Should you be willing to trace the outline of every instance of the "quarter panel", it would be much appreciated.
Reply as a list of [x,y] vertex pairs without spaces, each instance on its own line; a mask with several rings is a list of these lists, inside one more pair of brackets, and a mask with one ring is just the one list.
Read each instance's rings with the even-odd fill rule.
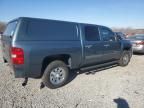
[[24,56],[25,60],[24,69],[26,73],[26,76],[29,76],[35,74],[35,76],[36,76],[40,75],[42,66],[43,59],[48,56],[62,54],[69,54],[71,57],[71,68],[75,68],[79,67],[82,58],[81,53],[81,45],[80,41],[17,41],[14,46],[16,46],[24,49]]

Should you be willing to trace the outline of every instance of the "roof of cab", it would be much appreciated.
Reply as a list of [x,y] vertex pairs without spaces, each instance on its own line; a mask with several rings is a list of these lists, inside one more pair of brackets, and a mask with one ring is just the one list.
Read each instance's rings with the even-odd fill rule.
[[43,20],[48,21],[46,20],[57,21],[64,22],[73,23],[85,25],[95,25],[96,26],[107,27],[105,26],[95,24],[85,23],[74,22],[68,21],[57,20],[47,19],[39,18],[25,17],[19,17],[17,18],[16,18],[10,21],[9,23],[14,21],[27,19],[30,20]]

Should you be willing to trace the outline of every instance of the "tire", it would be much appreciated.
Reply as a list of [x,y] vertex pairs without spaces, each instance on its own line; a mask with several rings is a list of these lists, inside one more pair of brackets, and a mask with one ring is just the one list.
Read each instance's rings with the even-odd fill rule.
[[56,61],[52,61],[46,68],[43,75],[42,80],[42,81],[46,87],[47,86],[49,88],[53,89],[58,88],[66,84],[66,83],[68,79],[69,74],[69,70],[67,66],[63,61],[55,60]]
[[128,65],[130,61],[131,56],[130,58],[130,52],[128,51],[123,51],[122,55],[119,61],[119,65],[123,67]]

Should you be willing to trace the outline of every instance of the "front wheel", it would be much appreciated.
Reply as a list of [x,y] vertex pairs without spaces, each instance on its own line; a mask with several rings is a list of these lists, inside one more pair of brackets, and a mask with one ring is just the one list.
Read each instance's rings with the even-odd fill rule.
[[56,60],[52,62],[46,67],[46,68],[43,75],[42,80],[45,86],[47,86],[49,88],[54,89],[62,86],[67,82],[69,74],[69,70],[67,66],[63,61]]
[[128,51],[123,51],[123,53],[119,61],[119,65],[125,67],[123,66],[127,66],[130,61],[131,56],[130,58],[130,52]]

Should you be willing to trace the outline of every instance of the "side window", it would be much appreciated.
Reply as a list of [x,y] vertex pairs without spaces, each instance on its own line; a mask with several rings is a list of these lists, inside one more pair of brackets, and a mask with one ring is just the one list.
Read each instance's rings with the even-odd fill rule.
[[29,37],[30,35],[30,37],[35,39],[36,41],[37,39],[40,40],[38,39],[45,40],[78,40],[76,28],[76,24],[72,23],[65,22],[59,21],[45,20],[47,21],[39,20],[32,20],[34,21],[30,21],[28,25],[28,28],[27,33]]
[[122,40],[123,39],[121,35],[117,33],[116,34],[118,40]]
[[116,39],[115,40],[115,35],[111,30],[107,28],[102,27],[101,26],[100,31],[103,41],[115,41]]
[[13,36],[14,34],[15,29],[17,24],[17,21],[13,22],[12,22],[8,24],[3,34],[3,35],[8,36]]
[[85,40],[88,41],[100,41],[99,31],[97,26],[86,26],[85,29]]

